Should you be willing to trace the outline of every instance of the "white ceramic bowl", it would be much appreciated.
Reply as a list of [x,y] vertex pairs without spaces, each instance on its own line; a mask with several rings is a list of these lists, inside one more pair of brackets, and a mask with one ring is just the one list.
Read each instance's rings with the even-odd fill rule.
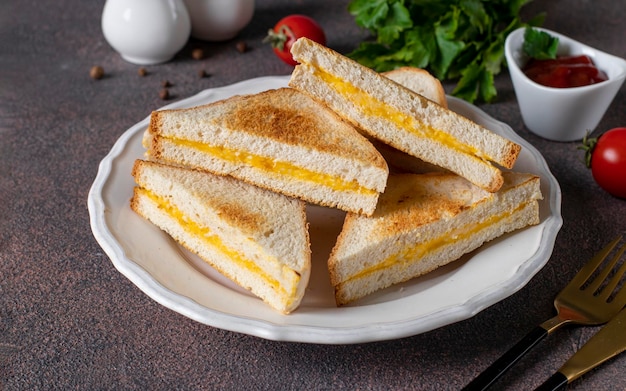
[[251,20],[253,16],[255,7],[255,0],[184,0],[190,15],[192,28],[191,35],[192,37],[208,41],[224,41],[234,38]]
[[107,41],[126,61],[136,64],[156,64],[168,61],[179,51],[184,47],[190,35],[191,23],[185,4],[180,0],[107,0],[104,6],[101,23],[104,36]]
[[587,133],[594,130],[604,115],[626,78],[626,61],[621,58],[605,53],[550,30],[537,28],[559,39],[558,55],[589,55],[599,69],[606,73],[609,80],[587,86],[570,88],[554,88],[544,86],[532,81],[520,69],[529,59],[523,52],[523,47],[525,27],[511,32],[505,41],[505,54],[510,74],[525,125],[532,132],[546,139],[557,141],[574,141],[582,139]]

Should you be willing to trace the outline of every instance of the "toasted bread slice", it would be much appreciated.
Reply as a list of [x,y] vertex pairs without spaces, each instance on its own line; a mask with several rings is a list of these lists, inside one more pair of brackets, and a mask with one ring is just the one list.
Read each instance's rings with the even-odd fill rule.
[[504,172],[504,184],[497,193],[488,192],[451,173],[409,174],[390,174],[387,191],[381,196],[375,214],[370,217],[347,214],[344,225],[330,256],[328,264],[331,281],[334,287],[337,305],[344,305],[363,297],[373,292],[427,273],[460,258],[487,242],[508,232],[539,223],[538,199],[542,199],[539,177],[531,174]]
[[448,107],[445,91],[440,80],[431,75],[427,70],[421,68],[405,66],[395,69],[391,71],[383,72],[382,75],[411,90],[446,108]]
[[177,242],[191,251],[231,280],[249,290],[279,312],[288,313],[296,309],[301,301],[308,283],[311,265],[311,256],[304,202],[262,189],[227,176],[219,176],[204,172],[147,161],[136,160],[132,173],[137,185],[130,203],[134,211],[166,232]]
[[220,174],[226,174],[259,186],[313,203],[368,215],[373,213],[379,194],[385,188],[388,170],[385,160],[369,141],[350,124],[344,121],[333,112],[304,94],[290,88],[282,88],[251,95],[235,96],[225,100],[202,106],[186,109],[156,111],[152,113],[146,140],[151,158],[201,169]]
[[503,183],[502,172],[497,165],[507,168],[512,168],[521,149],[519,145],[491,131],[456,113],[324,46],[305,38],[301,38],[292,45],[291,54],[300,64],[295,67],[289,82],[290,86],[310,95],[332,109],[344,118],[352,122],[370,136],[422,160],[447,169],[462,176],[478,186],[492,192],[497,191]]

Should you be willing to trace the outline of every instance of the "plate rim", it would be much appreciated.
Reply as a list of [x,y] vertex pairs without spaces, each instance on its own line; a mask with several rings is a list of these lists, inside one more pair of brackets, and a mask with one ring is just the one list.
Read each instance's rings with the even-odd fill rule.
[[[520,136],[508,125],[492,117],[481,109],[456,97],[448,96],[448,101],[454,106],[465,106],[475,114],[501,126],[507,137],[527,149],[546,176],[550,191],[543,197],[548,199],[549,214],[545,221],[537,251],[520,265],[515,277],[504,281],[465,300],[462,304],[440,309],[431,313],[426,317],[410,318],[391,322],[377,321],[358,326],[334,327],[300,324],[281,324],[265,319],[233,315],[209,308],[164,286],[147,271],[128,257],[106,223],[107,208],[102,193],[112,174],[114,161],[123,154],[129,140],[148,125],[149,116],[127,129],[117,140],[98,166],[98,171],[88,194],[88,207],[92,233],[117,270],[148,296],[160,304],[193,320],[214,327],[277,341],[328,344],[347,344],[371,342],[402,338],[415,335],[470,318],[492,305],[512,295],[526,285],[545,265],[551,256],[558,233],[563,223],[561,212],[561,189],[543,157],[536,148]],[[186,107],[199,100],[210,99],[211,95],[236,91],[242,88],[264,90],[286,86],[289,76],[265,76],[245,80],[225,86],[207,89],[189,97],[162,107],[157,110]]]

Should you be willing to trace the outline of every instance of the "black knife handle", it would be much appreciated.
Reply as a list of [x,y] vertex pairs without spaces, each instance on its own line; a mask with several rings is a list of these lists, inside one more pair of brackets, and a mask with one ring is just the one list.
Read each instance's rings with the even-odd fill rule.
[[537,326],[515,345],[505,353],[490,366],[486,369],[467,385],[462,390],[467,391],[486,390],[533,347],[548,335],[548,331],[541,327]]
[[541,385],[534,391],[556,391],[565,389],[568,383],[568,378],[560,372],[557,372],[553,375]]

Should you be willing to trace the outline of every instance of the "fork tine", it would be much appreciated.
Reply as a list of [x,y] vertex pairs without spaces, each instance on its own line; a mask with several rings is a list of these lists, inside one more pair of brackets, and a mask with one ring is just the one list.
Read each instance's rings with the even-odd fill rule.
[[[625,249],[626,249],[626,245],[620,248],[617,253],[609,263],[605,267],[602,271],[595,279],[590,285],[589,288],[594,292],[596,292],[618,262],[623,254]],[[616,283],[617,285],[617,280]]]
[[615,305],[621,305],[621,307],[625,307],[626,305],[626,286],[625,286],[617,293],[613,299],[612,303],[618,303]]
[[591,261],[584,265],[571,281],[569,285],[576,285],[578,289],[583,286],[601,263],[606,258],[616,245],[620,242],[622,237],[620,236],[608,244],[593,257]]
[[[598,295],[607,301],[622,279],[622,278],[626,272],[626,261],[620,267],[616,273],[602,290],[602,295]],[[619,259],[624,253],[626,249],[626,245],[621,247],[618,253],[615,257]],[[626,292],[626,285],[619,289],[623,292]],[[618,299],[620,292],[612,299],[615,301]],[[626,302],[626,293],[621,293],[624,295],[624,299]]]

